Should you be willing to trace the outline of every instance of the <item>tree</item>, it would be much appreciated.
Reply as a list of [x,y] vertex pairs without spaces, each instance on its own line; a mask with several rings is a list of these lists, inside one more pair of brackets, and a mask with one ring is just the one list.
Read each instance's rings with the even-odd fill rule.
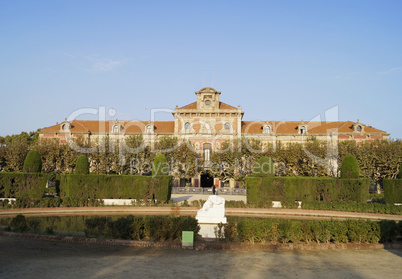
[[89,164],[87,156],[84,154],[83,154],[79,156],[77,160],[75,170],[75,174],[89,174]]
[[42,163],[41,158],[39,152],[35,150],[30,150],[32,151],[29,151],[25,159],[23,167],[23,171],[27,173],[40,173],[42,168]]
[[349,154],[344,158],[343,162],[342,160],[341,171],[341,178],[350,179],[355,179],[359,178],[359,165],[356,159],[353,155]]
[[397,179],[402,179],[402,161],[399,165],[399,171],[397,177]]
[[154,159],[152,169],[152,176],[163,175],[168,175],[169,173],[169,167],[166,158],[163,154],[158,154]]
[[274,176],[275,174],[275,170],[273,162],[271,158],[269,157],[263,156],[265,157],[262,157],[254,164],[253,173],[256,176]]

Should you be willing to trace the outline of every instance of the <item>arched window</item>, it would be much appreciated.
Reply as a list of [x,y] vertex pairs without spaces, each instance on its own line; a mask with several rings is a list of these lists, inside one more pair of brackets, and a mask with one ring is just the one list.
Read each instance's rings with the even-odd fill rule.
[[212,147],[210,143],[205,143],[203,144],[203,148],[204,158],[205,162],[209,162],[210,161],[210,157],[212,149]]
[[359,124],[356,128],[357,133],[358,132],[362,132],[362,126],[360,125]]
[[68,124],[63,124],[62,127],[63,132],[64,131],[68,131],[69,129],[70,128]]
[[118,133],[119,131],[119,126],[118,125],[114,125],[113,128],[113,133]]
[[146,126],[146,133],[152,133],[152,129],[151,125],[147,125],[149,126]]
[[306,127],[305,126],[301,126],[300,129],[300,134],[306,134]]
[[270,126],[266,125],[264,127],[264,133],[266,134],[270,134],[271,131]]

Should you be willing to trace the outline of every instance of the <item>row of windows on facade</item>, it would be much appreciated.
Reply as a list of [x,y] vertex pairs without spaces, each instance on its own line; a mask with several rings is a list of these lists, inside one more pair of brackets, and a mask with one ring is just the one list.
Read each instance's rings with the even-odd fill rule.
[[[185,130],[187,131],[191,130],[192,125],[190,124],[192,123],[186,122],[184,126]],[[224,125],[225,130],[228,130],[229,131],[231,127],[230,123],[228,122],[227,121]]]
[[[271,127],[267,125],[265,125],[263,130],[265,134],[270,134],[271,132]],[[301,126],[299,130],[300,130],[300,134],[306,134],[307,130],[305,126]],[[191,129],[191,123],[187,122],[186,122],[184,127],[187,131]],[[118,133],[119,131],[120,130],[118,125],[114,125],[113,128],[113,133]],[[152,127],[151,125],[147,125],[146,128],[146,133],[152,133]],[[68,124],[64,124],[62,127],[63,132],[64,131],[68,131],[70,128]],[[224,125],[225,130],[230,130],[230,123],[226,122]],[[358,125],[356,128],[357,133],[358,132],[362,132],[362,126]]]
[[[271,127],[267,125],[265,126],[264,127],[264,133],[266,134],[270,134],[271,132]],[[187,122],[184,124],[185,130],[189,131],[191,128],[191,123]],[[118,125],[114,125],[113,128],[113,133],[118,133],[120,130]],[[152,133],[152,127],[151,125],[147,125],[146,128],[146,133]],[[64,124],[62,127],[63,132],[64,131],[68,131],[70,128],[68,124]],[[300,129],[300,133],[303,134],[307,133],[306,132],[306,128],[303,125]],[[230,130],[230,123],[226,122],[224,125],[225,130]],[[360,128],[361,131],[361,128],[362,127],[358,126],[358,130]]]

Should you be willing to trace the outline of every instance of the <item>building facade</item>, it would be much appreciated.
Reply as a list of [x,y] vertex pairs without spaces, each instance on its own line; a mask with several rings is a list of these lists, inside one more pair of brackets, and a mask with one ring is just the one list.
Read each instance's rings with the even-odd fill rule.
[[[307,139],[313,137],[318,140],[335,143],[342,141],[370,142],[374,140],[388,139],[389,134],[360,122],[344,121],[325,122],[321,121],[312,121],[308,122],[300,121],[243,121],[244,113],[240,106],[235,107],[220,101],[220,92],[208,86],[196,92],[196,101],[183,107],[176,107],[172,112],[174,121],[131,121],[117,120],[113,121],[67,120],[52,126],[41,129],[39,135],[41,139],[57,139],[61,142],[68,143],[79,137],[86,142],[97,142],[107,136],[112,140],[123,140],[128,136],[141,134],[146,145],[152,146],[160,137],[167,136],[176,137],[181,141],[188,141],[196,152],[203,154],[205,162],[209,162],[210,154],[215,150],[219,150],[224,142],[232,142],[238,138],[255,139],[260,141],[263,149],[269,146],[275,147],[278,142],[282,144],[301,143]],[[218,187],[223,186],[220,181],[205,174],[200,174],[187,183],[194,187],[214,185]],[[230,181],[229,186],[234,187],[236,182]],[[179,180],[176,185],[184,185]]]

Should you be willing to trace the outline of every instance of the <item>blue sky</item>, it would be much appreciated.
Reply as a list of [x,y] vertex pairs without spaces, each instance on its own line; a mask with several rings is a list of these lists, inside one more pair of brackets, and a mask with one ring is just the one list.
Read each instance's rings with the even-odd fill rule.
[[[195,92],[203,87],[202,68],[205,72],[205,86],[214,86],[221,93],[221,101],[235,106],[240,105],[245,113],[243,120],[263,120],[308,121],[319,115],[323,117],[326,110],[337,107],[340,121],[357,120],[388,132],[393,139],[402,139],[402,127],[400,113],[402,97],[402,1],[396,1],[211,1],[0,1],[0,136],[35,130],[61,122],[79,109],[106,107],[107,113],[112,107],[116,113],[109,119],[142,120],[149,118],[150,109],[174,109],[176,105],[182,106],[195,101]],[[172,120],[170,113],[157,113],[156,118],[160,120]],[[96,119],[96,115],[82,114],[77,119]]]

